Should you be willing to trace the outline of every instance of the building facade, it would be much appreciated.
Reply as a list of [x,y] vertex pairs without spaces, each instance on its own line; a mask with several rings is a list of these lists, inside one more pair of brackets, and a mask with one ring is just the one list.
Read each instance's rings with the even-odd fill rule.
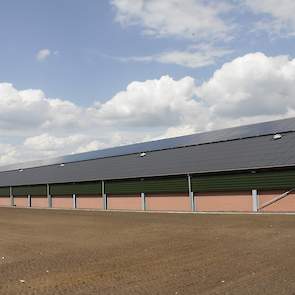
[[295,212],[295,118],[287,119],[232,128],[138,144],[45,160],[0,167],[0,206],[43,208],[67,208],[107,210],[154,211],[204,212]]

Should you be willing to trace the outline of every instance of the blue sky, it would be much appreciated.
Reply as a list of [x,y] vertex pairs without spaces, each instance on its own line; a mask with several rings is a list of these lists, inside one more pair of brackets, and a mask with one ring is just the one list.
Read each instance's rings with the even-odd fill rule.
[[223,1],[205,0],[93,0],[83,1],[57,0],[45,1],[30,0],[24,1],[0,0],[0,112],[0,164],[29,159],[41,158],[152,139],[185,134],[199,131],[292,116],[294,107],[293,103],[295,91],[292,87],[294,81],[295,19],[293,15],[295,5],[293,0],[227,0]]
[[[225,61],[230,61],[233,57],[238,56],[251,52],[261,51],[269,55],[286,54],[293,54],[295,47],[294,41],[287,38],[273,40],[267,37],[267,32],[248,33],[246,29],[253,29],[257,17],[245,12],[229,16],[233,18],[238,18],[237,22],[247,26],[238,30],[237,37],[231,42],[226,42],[222,45],[234,52],[219,60],[213,65],[207,67],[192,69],[171,64],[124,62],[112,59],[112,57],[149,56],[163,51],[176,50],[181,50],[192,44],[194,40],[183,39],[178,36],[161,38],[143,35],[140,26],[122,27],[115,19],[117,9],[106,0],[99,1],[95,0],[83,1],[66,1],[62,0],[40,1],[36,0],[20,1],[15,0],[7,1],[1,1],[0,20],[1,35],[0,60],[0,80],[12,82],[18,89],[41,88],[49,97],[62,97],[84,105],[95,100],[106,100],[135,80],[141,81],[157,78],[167,74],[177,79],[189,75],[201,80],[206,79]],[[58,50],[58,54],[41,63],[36,60],[36,53],[43,48],[48,48],[53,52]]]
[[[115,8],[107,1],[89,0],[85,6],[85,1],[60,1],[56,0],[48,1],[3,1],[0,13],[0,23],[3,46],[0,47],[0,66],[2,70],[0,74],[0,80],[12,82],[19,89],[40,88],[50,97],[61,97],[72,100],[80,104],[86,104],[95,100],[105,100],[111,97],[117,92],[125,88],[131,81],[158,78],[168,73],[175,78],[179,78],[188,74],[201,75],[201,71],[188,69],[183,67],[151,63],[126,63],[115,60],[111,57],[121,57],[151,55],[169,49],[181,48],[188,42],[184,40],[176,40],[172,38],[166,38],[162,39],[143,36],[140,29],[136,27],[122,28],[119,23],[115,22]],[[36,53],[44,47],[59,53],[41,63],[36,60]]]

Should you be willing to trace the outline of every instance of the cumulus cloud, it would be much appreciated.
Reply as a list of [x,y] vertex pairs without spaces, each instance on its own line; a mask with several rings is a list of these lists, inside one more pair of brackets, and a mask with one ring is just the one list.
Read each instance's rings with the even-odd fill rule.
[[[291,59],[287,56],[281,56],[269,57],[262,53],[252,53],[235,59],[225,64],[219,69],[206,81],[199,85],[191,76],[176,80],[169,76],[164,76],[158,79],[130,83],[125,90],[118,93],[104,103],[95,103],[87,107],[79,106],[69,101],[58,98],[49,98],[40,90],[18,90],[10,83],[0,83],[0,143],[0,165],[20,161],[29,160],[79,152],[159,138],[176,136],[206,130],[287,117],[295,115],[295,59]],[[1,136],[7,140],[7,135],[12,139],[10,144],[3,143]]]
[[114,120],[128,126],[149,126],[164,127],[174,125],[178,125],[182,122],[197,117],[202,110],[202,104],[195,99],[195,86],[194,79],[190,77],[186,77],[177,81],[168,76],[164,76],[157,80],[148,80],[144,82],[133,82],[129,84],[126,90],[118,93],[111,99],[97,108],[97,115],[105,121],[113,124]]
[[[16,132],[22,132],[25,130],[29,130],[33,127],[37,125],[43,120],[43,116],[47,116],[46,112],[43,114],[38,110],[47,110],[47,101],[43,99],[44,95],[43,91],[37,90],[29,90],[19,91],[12,86],[14,85],[7,83],[0,83],[0,126],[3,132],[7,133]],[[19,128],[14,128],[17,126]]]
[[198,95],[208,102],[212,114],[219,117],[230,119],[255,117],[260,116],[270,116],[280,115],[282,116],[295,109],[295,100],[294,102],[295,89],[294,85],[295,79],[295,59],[290,60],[288,56],[284,56],[268,57],[260,52],[243,56],[223,65],[221,68],[214,73],[213,77],[198,88]]
[[178,0],[169,1],[163,0],[140,0],[136,1],[122,0],[113,0],[112,3],[116,10],[116,20],[123,25],[141,25],[145,34],[152,35],[160,37],[173,36],[190,39],[208,39],[206,38],[217,39],[228,37],[228,32],[232,30],[232,25],[225,22],[222,15],[227,13],[232,7],[224,1],[217,1],[187,0],[186,1]]
[[38,90],[30,89],[18,91],[11,83],[0,83],[0,128],[3,134],[11,134],[12,133],[16,135],[21,134],[29,135],[39,129],[46,130],[50,130],[55,128],[59,131],[57,132],[72,129],[79,128],[83,121],[75,120],[75,118],[81,116],[83,111],[84,110],[69,101],[58,99],[50,99],[46,97],[42,90]]
[[39,61],[43,61],[47,59],[48,59],[51,54],[51,51],[48,49],[42,49],[38,51],[36,55],[36,59]]

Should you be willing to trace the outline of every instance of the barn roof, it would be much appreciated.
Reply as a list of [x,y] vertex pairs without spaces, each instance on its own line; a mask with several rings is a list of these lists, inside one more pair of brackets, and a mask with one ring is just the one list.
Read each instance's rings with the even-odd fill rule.
[[[8,166],[0,168],[0,186],[11,185],[18,185],[86,181],[104,179],[116,179],[184,174],[228,171],[295,166],[295,118],[287,119],[243,126],[173,138],[131,145],[46,160]],[[283,135],[281,139],[274,139],[274,135],[279,133]],[[147,153],[143,158],[139,155],[143,152]]]

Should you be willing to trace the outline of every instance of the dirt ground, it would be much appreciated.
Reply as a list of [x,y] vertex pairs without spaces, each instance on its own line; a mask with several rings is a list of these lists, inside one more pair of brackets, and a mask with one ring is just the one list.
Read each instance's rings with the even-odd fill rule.
[[85,295],[92,294],[250,294],[295,294],[295,216],[279,215],[204,215],[182,214],[154,214],[132,213],[43,210],[0,208],[0,294],[39,294]]

